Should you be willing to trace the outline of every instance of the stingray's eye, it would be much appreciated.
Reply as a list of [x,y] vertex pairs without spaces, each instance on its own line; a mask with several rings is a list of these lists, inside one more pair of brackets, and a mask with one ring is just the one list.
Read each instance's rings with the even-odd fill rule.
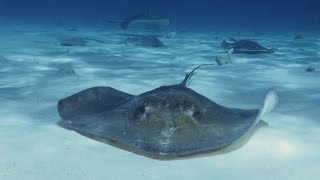
[[195,118],[200,118],[201,117],[201,113],[200,110],[195,109],[193,112],[192,116]]
[[143,103],[143,104],[139,106],[135,109],[135,113],[133,114],[137,117],[140,116],[140,115],[145,113],[146,103]]

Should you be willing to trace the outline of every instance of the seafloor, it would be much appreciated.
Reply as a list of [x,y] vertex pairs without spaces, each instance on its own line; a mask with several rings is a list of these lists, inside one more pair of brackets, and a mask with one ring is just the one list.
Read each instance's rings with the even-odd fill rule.
[[[176,30],[175,37],[159,37],[166,46],[158,48],[141,47],[123,43],[127,32],[118,29],[111,30],[101,27],[91,28],[81,27],[76,31],[69,31],[63,27],[38,27],[22,25],[0,26],[0,179],[30,179],[34,180],[53,179],[171,179],[318,179],[320,175],[319,169],[320,161],[320,64],[320,34],[315,31],[301,31],[285,30],[260,32],[244,31],[225,31],[212,28],[194,31],[186,29]],[[264,55],[232,55],[232,63],[219,66],[207,66],[198,71],[190,87],[203,95],[224,106],[247,109],[260,107],[266,90],[273,88],[277,91],[280,99],[279,105],[274,112],[264,118],[269,126],[259,129],[242,148],[228,153],[216,155],[210,154],[178,160],[162,161],[135,154],[85,137],[75,132],[64,129],[55,124],[60,118],[57,112],[57,100],[89,87],[98,86],[109,86],[133,94],[139,94],[163,85],[180,83],[187,72],[196,66],[205,63],[214,63],[215,56],[225,56],[219,43],[230,35],[242,38],[251,38],[268,47],[276,47],[276,53]],[[85,46],[60,46],[58,39],[66,36],[90,38]],[[293,39],[295,33],[302,33],[304,38],[296,40]],[[306,68],[311,65],[317,69],[313,72],[307,72]]]

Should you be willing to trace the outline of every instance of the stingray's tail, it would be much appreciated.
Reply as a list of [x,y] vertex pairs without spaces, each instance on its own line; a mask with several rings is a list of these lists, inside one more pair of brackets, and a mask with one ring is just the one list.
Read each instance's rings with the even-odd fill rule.
[[188,83],[189,85],[190,79],[191,79],[193,75],[195,70],[201,67],[211,65],[216,65],[214,64],[203,64],[201,65],[200,65],[196,67],[189,73],[187,73],[184,79],[179,85],[182,86],[187,87]]
[[234,51],[233,47],[232,49],[230,49],[227,53],[227,57],[225,57],[229,60],[231,60],[231,55]]

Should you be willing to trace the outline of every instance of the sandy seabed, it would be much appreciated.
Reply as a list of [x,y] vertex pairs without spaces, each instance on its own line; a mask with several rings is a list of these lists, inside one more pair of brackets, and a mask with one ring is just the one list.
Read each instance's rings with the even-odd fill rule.
[[[312,31],[303,32],[305,38],[293,41],[294,32],[284,31],[267,32],[258,35],[250,32],[228,32],[210,30],[198,32],[178,31],[175,38],[160,38],[166,46],[159,48],[139,47],[121,43],[125,37],[122,31],[110,31],[97,28],[85,28],[75,32],[69,32],[63,29],[26,26],[0,26],[0,172],[0,179],[28,179],[32,180],[53,179],[83,180],[92,179],[228,179],[316,179],[320,176],[320,79],[320,34]],[[109,86],[136,95],[163,85],[180,83],[186,73],[199,64],[214,63],[215,56],[224,56],[221,52],[220,42],[229,35],[233,35],[243,38],[251,38],[258,41],[265,46],[277,48],[276,53],[264,55],[232,55],[232,63],[220,66],[205,67],[198,71],[190,87],[199,93],[224,106],[246,109],[256,108],[261,105],[265,92],[270,88],[274,88],[278,93],[280,101],[275,111],[263,119],[270,125],[259,129],[243,147],[228,153],[216,155],[209,154],[178,160],[164,161],[153,159],[98,142],[55,125],[60,118],[56,108],[58,100],[84,89],[95,86]],[[60,46],[57,39],[63,36],[89,37],[103,42],[88,40],[87,46],[69,47]],[[319,68],[314,72],[305,72],[309,64]]]

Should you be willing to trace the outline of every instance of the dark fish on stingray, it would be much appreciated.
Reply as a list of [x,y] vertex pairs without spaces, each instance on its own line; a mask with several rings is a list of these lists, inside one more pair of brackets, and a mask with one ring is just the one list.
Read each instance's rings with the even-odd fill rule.
[[228,41],[224,40],[221,44],[222,47],[230,50],[231,49],[232,49],[232,53],[251,54],[255,54],[270,53],[274,53],[274,51],[273,49],[269,49],[262,46],[258,43],[254,41],[248,39],[238,40],[235,39],[230,37]]
[[106,22],[113,23],[119,23],[122,29],[126,30],[127,29],[128,29],[129,24],[142,24],[147,27],[154,27],[156,28],[169,26],[170,22],[169,19],[160,18],[152,16],[150,13],[139,13],[121,20],[106,20]]
[[276,93],[271,89],[265,97],[263,106],[259,109],[246,110],[226,107],[220,105],[191,89],[187,87],[194,72],[202,64],[186,75],[185,79],[179,84],[164,86],[159,87],[153,90],[137,95],[133,95],[108,87],[95,87],[84,90],[63,99],[58,102],[58,110],[61,120],[56,123],[67,129],[73,130],[90,138],[110,144],[143,155],[156,158],[173,158],[193,155],[201,153],[221,150],[235,143],[252,131],[257,125],[262,117],[272,111],[276,105],[278,100]]

